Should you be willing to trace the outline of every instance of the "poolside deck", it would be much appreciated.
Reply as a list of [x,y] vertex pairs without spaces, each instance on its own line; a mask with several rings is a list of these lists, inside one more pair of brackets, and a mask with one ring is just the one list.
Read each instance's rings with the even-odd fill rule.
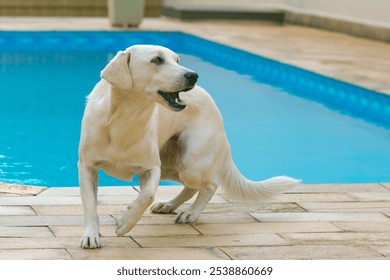
[[[104,187],[99,190],[99,209],[103,247],[95,250],[87,250],[79,248],[79,239],[83,230],[83,221],[81,203],[78,188],[43,188],[16,186],[12,188],[3,184],[0,188],[0,259],[58,259],[63,260],[76,259],[136,259],[140,260],[157,259],[207,259],[211,260],[250,259],[388,259],[390,255],[390,184],[334,185],[302,185],[269,201],[255,204],[234,203],[220,193],[215,196],[197,222],[193,224],[174,224],[175,215],[154,214],[148,211],[132,231],[126,237],[116,237],[114,229],[116,220],[137,194],[131,187]],[[179,192],[179,187],[159,187],[157,200],[165,199]]]
[[[390,255],[390,183],[377,184],[340,185],[302,185],[269,201],[256,204],[233,203],[221,193],[215,196],[196,224],[188,225],[178,225],[174,223],[174,216],[147,213],[127,237],[115,237],[114,227],[116,219],[137,193],[132,188],[101,188],[99,200],[103,240],[103,248],[95,250],[84,250],[79,248],[79,238],[82,233],[82,220],[81,202],[77,188],[39,188],[0,184],[0,259],[388,259]],[[161,18],[157,19],[145,19],[140,28],[144,30],[180,30],[244,49],[271,58],[375,90],[390,94],[390,81],[388,77],[390,66],[390,44],[358,38],[346,35],[302,27],[267,25],[256,22],[236,22],[218,21],[186,22]],[[112,30],[107,19],[47,18],[0,18],[0,30]],[[178,192],[177,187],[163,188],[158,190],[157,201],[169,197]]]

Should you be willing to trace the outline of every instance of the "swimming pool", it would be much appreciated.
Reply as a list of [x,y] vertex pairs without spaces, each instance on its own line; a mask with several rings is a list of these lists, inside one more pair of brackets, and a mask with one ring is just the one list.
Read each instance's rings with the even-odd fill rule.
[[[199,84],[208,90],[214,98],[224,117],[226,130],[236,164],[244,175],[254,181],[277,175],[287,175],[302,179],[306,183],[345,183],[390,182],[390,97],[251,54],[182,33],[166,32],[0,32],[0,56],[1,64],[0,87],[0,181],[23,184],[50,186],[78,186],[76,165],[80,125],[86,96],[98,80],[100,71],[116,51],[133,44],[143,43],[164,45],[181,54],[182,64],[200,73]],[[100,185],[120,185],[129,184],[101,174]]]

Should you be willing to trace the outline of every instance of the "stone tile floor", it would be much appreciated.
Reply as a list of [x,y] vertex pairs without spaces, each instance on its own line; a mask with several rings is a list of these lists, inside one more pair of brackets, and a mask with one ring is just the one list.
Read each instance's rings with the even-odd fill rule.
[[[28,187],[1,183],[0,188],[0,259],[105,259],[136,259],[140,260],[157,259],[237,259],[388,259],[390,255],[390,184],[332,185],[301,185],[270,200],[252,204],[233,202],[222,193],[217,193],[196,223],[181,225],[174,223],[174,215],[154,214],[148,211],[132,231],[126,237],[116,237],[114,227],[117,219],[137,194],[131,187],[100,187],[99,192],[99,210],[103,245],[102,249],[88,250],[79,248],[79,239],[83,230],[83,222],[81,202],[78,188],[50,188]],[[166,199],[177,193],[181,187],[159,187],[156,200]]]
[[[234,203],[220,193],[215,196],[196,223],[189,225],[178,225],[174,223],[174,215],[158,215],[147,212],[136,227],[125,237],[116,237],[114,229],[116,220],[137,194],[132,188],[100,187],[99,208],[103,248],[95,250],[84,250],[79,248],[79,239],[82,233],[83,218],[78,188],[40,188],[0,183],[0,259],[204,259],[388,259],[390,255],[390,184],[318,185],[302,185],[269,201],[260,202],[256,204]],[[171,30],[187,32],[342,80],[375,90],[390,94],[390,80],[388,74],[390,67],[390,44],[367,40],[342,34],[295,26],[283,26],[267,25],[256,22],[217,21],[184,22],[162,18],[144,20],[139,29],[144,30]],[[2,17],[0,21],[0,30],[113,30],[105,18],[12,18]],[[179,191],[177,187],[160,187],[157,196],[158,200],[172,196]]]

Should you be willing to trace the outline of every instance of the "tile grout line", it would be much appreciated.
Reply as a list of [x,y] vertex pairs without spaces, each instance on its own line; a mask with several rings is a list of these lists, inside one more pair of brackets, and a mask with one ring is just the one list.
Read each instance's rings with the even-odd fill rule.
[[361,245],[363,247],[364,247],[373,251],[374,252],[378,253],[380,255],[385,258],[387,257],[386,254],[380,252],[371,246],[373,245],[368,243],[364,243],[362,244],[358,244]]
[[48,228],[51,233],[52,233],[54,238],[57,238],[57,236],[56,236],[54,231],[52,229],[50,225],[46,225],[48,226],[44,226]]
[[234,260],[231,256],[222,249],[222,246],[217,246],[219,247],[215,247],[217,248],[225,255],[231,260]]
[[34,205],[29,204],[28,206],[30,207],[35,214],[35,216],[39,216],[36,211],[34,207],[32,206]]
[[198,232],[201,236],[205,236],[204,235],[201,231],[197,229],[194,223],[190,223],[192,224],[189,224],[192,228]]
[[261,221],[254,216],[250,213],[248,212],[244,212],[247,214],[252,218],[254,219],[256,223],[262,223],[262,221]]
[[69,252],[68,248],[65,248],[65,251],[68,253],[72,260],[76,260],[72,254],[70,253],[72,252]]
[[281,233],[275,232],[276,233],[272,233],[278,236],[288,244],[282,245],[278,245],[281,246],[293,246],[297,244],[293,244],[295,243],[289,241],[287,238],[283,237],[283,234],[289,234],[287,233],[279,232]]
[[43,190],[38,193],[32,196],[39,196],[44,193],[50,188],[48,187],[46,188],[43,189]]
[[305,211],[301,213],[303,213],[308,212],[306,213],[310,213],[310,210],[306,209],[304,206],[300,205],[300,202],[293,202],[293,204],[297,206],[299,210],[300,209]]
[[131,240],[133,240],[139,247],[140,248],[147,248],[145,247],[144,247],[138,242],[136,240],[133,236],[129,236]]
[[390,187],[387,187],[386,184],[382,183],[377,183],[381,186],[382,186],[390,191]]

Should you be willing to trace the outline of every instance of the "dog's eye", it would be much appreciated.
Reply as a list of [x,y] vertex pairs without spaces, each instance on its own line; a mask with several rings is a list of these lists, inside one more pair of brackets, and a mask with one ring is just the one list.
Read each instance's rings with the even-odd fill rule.
[[162,57],[158,56],[154,58],[153,58],[151,62],[156,64],[159,65],[164,63],[164,59]]

